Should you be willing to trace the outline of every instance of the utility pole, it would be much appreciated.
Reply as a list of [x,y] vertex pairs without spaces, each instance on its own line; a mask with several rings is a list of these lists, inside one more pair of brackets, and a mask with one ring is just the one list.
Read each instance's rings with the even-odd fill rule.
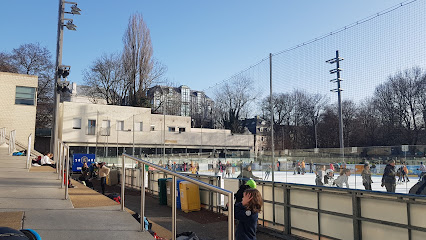
[[[67,14],[80,15],[81,9],[78,8],[76,2],[68,2],[64,0],[59,0],[58,21],[57,39],[56,60],[55,76],[54,95],[54,109],[53,130],[51,136],[51,151],[58,157],[58,136],[59,114],[60,94],[60,90],[64,91],[68,85],[66,78],[69,74],[70,68],[71,67],[62,65],[62,54],[63,32],[63,26],[67,27],[67,29],[72,30],[76,30],[76,25],[73,24],[73,20],[64,18],[64,14],[67,13]],[[69,4],[73,4],[71,7],[71,12],[65,12],[65,3]],[[61,77],[65,79],[65,81],[61,81]],[[65,24],[64,22],[65,20],[69,21]]]
[[341,93],[343,90],[341,87],[340,82],[344,80],[340,77],[340,73],[342,70],[339,63],[344,60],[343,58],[339,57],[339,52],[337,49],[336,53],[336,57],[326,61],[326,63],[328,63],[332,64],[336,63],[336,68],[331,70],[329,70],[330,74],[336,74],[337,78],[335,79],[330,80],[330,82],[336,82],[337,84],[337,88],[335,89],[330,90],[330,91],[339,93],[338,94],[338,107],[339,127],[339,135],[340,151],[342,159],[343,162],[344,160],[344,149],[343,128],[342,110],[341,97]]
[[274,176],[275,160],[274,162],[275,155],[274,150],[275,152],[274,139],[274,110],[273,101],[272,74],[272,55],[270,52],[270,105],[271,119],[270,123],[271,131],[271,144],[272,158],[271,162],[272,166],[271,165],[272,175],[272,188],[273,214],[273,223],[275,226],[275,195],[274,180]]

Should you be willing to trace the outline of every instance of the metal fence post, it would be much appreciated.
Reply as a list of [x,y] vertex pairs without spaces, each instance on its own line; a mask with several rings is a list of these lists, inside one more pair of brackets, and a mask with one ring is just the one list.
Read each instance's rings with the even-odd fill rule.
[[289,205],[290,201],[290,190],[287,185],[286,183],[284,186],[284,223],[285,227],[284,232],[285,234],[290,235],[291,233],[290,213],[290,209]]
[[27,155],[27,159],[26,168],[30,168],[30,159],[31,153],[30,155],[31,151],[31,146],[32,138],[32,134],[30,134],[28,138],[28,142]]
[[362,239],[361,230],[361,226],[359,218],[361,217],[360,199],[357,197],[356,192],[352,192],[352,199],[353,217],[353,224],[354,240],[360,240]]
[[176,176],[173,175],[172,178],[172,187],[171,191],[172,193],[172,240],[175,240],[176,238],[176,231],[177,233],[176,226],[177,228],[176,223]]
[[232,192],[228,194],[228,199],[229,204],[228,209],[229,209],[228,214],[228,239],[233,240],[234,240],[235,236],[234,231],[234,204],[232,204],[234,199],[234,192],[233,194]]
[[69,158],[65,157],[65,146],[63,146],[63,151],[64,155],[63,157],[66,162],[65,167],[66,165],[66,174],[65,179],[66,183],[65,190],[65,198],[67,201],[68,197],[68,190],[70,182],[68,181],[70,181],[69,170]]
[[58,156],[60,160],[62,167],[62,172],[59,172],[59,173],[61,176],[62,181],[61,182],[61,188],[63,188],[66,180],[65,181],[66,175],[65,176],[66,170],[66,160],[67,159],[63,158],[62,153],[64,147],[63,144],[59,143],[58,142],[58,147],[57,149],[59,154]]
[[145,172],[145,164],[142,164],[141,175],[141,231],[145,231],[144,223],[145,207]]
[[122,168],[121,185],[121,211],[124,211],[124,204],[125,184],[125,157],[123,154],[122,159]]

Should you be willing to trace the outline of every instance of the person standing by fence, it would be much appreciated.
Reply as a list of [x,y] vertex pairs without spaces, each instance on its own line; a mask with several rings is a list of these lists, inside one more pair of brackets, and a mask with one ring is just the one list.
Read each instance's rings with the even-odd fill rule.
[[362,178],[363,184],[366,190],[372,190],[371,185],[372,184],[371,173],[370,168],[368,163],[367,162],[364,166],[364,168],[361,174]]
[[102,194],[105,195],[105,192],[106,178],[109,174],[110,170],[108,167],[106,167],[104,162],[103,162],[99,164],[99,176],[101,180],[101,184]]
[[386,188],[387,192],[392,192],[394,193],[396,189],[396,181],[395,164],[395,160],[391,160],[389,164],[387,164],[384,170],[383,176],[382,178],[382,182],[381,186],[383,187],[384,185]]

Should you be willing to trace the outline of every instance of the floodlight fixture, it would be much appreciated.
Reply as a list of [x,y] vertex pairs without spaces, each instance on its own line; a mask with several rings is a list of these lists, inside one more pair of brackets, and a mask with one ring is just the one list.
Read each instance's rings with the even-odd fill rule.
[[72,30],[75,31],[77,27],[77,26],[73,24],[73,20],[71,18],[70,21],[69,19],[65,25],[66,26],[68,30]]
[[77,7],[77,4],[75,4],[71,6],[71,14],[76,15],[81,15],[80,13],[81,9]]
[[336,68],[336,69],[329,70],[330,74],[333,74],[344,70],[340,68]]
[[338,78],[330,80],[330,82],[344,81],[342,80],[345,80],[341,78]]
[[340,57],[339,57],[337,58],[333,58],[329,60],[326,61],[326,63],[334,64],[335,63],[338,61],[342,61],[345,59]]
[[67,77],[70,73],[70,66],[62,65],[61,64],[58,68],[58,76],[63,78],[67,78]]
[[62,81],[61,81],[57,83],[57,92],[71,92],[69,88],[70,82],[66,80]]

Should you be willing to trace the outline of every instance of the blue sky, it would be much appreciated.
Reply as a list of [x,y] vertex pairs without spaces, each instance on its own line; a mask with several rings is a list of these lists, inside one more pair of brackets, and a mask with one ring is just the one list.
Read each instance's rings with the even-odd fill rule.
[[[122,37],[130,16],[137,11],[142,14],[151,32],[151,37],[154,49],[154,56],[168,67],[167,79],[178,84],[184,84],[193,89],[202,90],[235,74],[264,58],[270,53],[275,53],[332,31],[404,1],[402,0],[300,0],[295,1],[285,0],[232,0],[199,1],[191,0],[172,1],[158,0],[127,0],[117,1],[107,0],[99,1],[77,0],[79,6],[82,10],[82,15],[72,17],[78,28],[77,32],[65,30],[63,49],[63,64],[72,66],[69,80],[82,84],[82,71],[90,66],[93,61],[104,53],[120,52],[122,48]],[[0,17],[2,37],[0,39],[0,51],[9,52],[21,44],[38,42],[49,49],[55,57],[57,34],[58,0],[31,1],[2,0],[2,13]]]

